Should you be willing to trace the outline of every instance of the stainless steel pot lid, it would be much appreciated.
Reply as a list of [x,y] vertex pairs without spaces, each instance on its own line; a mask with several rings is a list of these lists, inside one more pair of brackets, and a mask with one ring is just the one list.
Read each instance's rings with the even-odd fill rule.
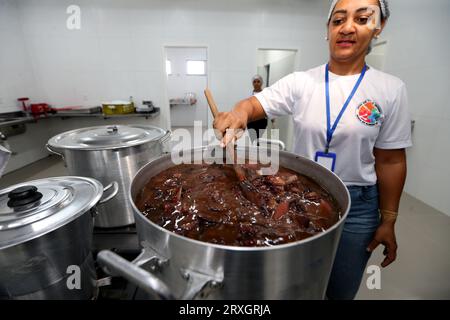
[[113,125],[109,126],[102,126],[82,128],[62,133],[50,139],[48,144],[52,147],[62,149],[95,150],[114,149],[134,146],[153,141],[159,141],[166,133],[166,131],[160,128],[152,126],[130,125]]
[[56,177],[31,181],[13,186],[0,191],[0,249],[21,243],[35,238],[52,231],[72,221],[87,212],[97,204],[103,193],[103,187],[101,183],[94,179],[82,177]]

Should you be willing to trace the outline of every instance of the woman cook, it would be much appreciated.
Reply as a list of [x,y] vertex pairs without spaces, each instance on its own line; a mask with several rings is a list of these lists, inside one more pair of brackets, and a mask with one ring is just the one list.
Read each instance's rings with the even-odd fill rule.
[[385,258],[381,265],[385,268],[396,259],[397,246],[394,228],[401,196],[406,176],[406,163],[405,148],[411,147],[411,130],[405,84],[397,78],[366,65],[365,58],[371,47],[372,40],[379,37],[390,14],[386,0],[334,0],[332,4],[328,20],[329,63],[304,72],[294,72],[256,95],[238,103],[231,112],[219,113],[214,122],[214,127],[223,134],[222,144],[225,145],[235,137],[234,129],[245,129],[248,122],[266,118],[273,118],[285,115],[292,115],[294,122],[294,152],[318,162],[332,170],[345,182],[351,195],[352,206],[345,224],[330,277],[327,293],[328,299],[353,299],[357,292],[368,260],[372,251],[381,243],[384,247]]

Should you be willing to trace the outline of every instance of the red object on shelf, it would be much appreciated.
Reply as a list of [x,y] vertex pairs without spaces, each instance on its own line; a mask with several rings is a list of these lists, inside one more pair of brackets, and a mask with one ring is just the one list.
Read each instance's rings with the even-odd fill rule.
[[30,114],[36,119],[37,119],[42,116],[47,117],[49,112],[50,113],[55,113],[57,112],[46,103],[37,103],[31,104],[27,106],[26,102],[30,100],[28,97],[21,97],[23,98],[18,98],[17,100],[22,103],[22,107],[24,112],[28,114]]
[[29,99],[28,97],[23,97],[21,98],[16,99],[20,102],[22,102],[22,107],[24,112],[27,112],[28,110],[28,109],[25,102],[30,100]]
[[39,103],[35,104],[31,104],[30,106],[31,112],[34,118],[38,118],[42,115],[45,117],[49,116],[48,115],[48,113],[54,113],[54,110],[46,103]]

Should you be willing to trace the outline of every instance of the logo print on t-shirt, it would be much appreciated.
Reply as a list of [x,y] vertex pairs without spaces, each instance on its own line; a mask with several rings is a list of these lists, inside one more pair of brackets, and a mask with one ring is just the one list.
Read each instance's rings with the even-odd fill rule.
[[378,124],[382,116],[382,112],[381,108],[373,101],[371,100],[367,100],[360,104],[356,110],[356,114],[359,120],[363,123],[370,126],[374,126],[374,125]]

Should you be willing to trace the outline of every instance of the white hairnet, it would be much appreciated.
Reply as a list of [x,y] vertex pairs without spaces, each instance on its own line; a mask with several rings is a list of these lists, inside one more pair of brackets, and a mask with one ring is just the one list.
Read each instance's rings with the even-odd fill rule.
[[[388,2],[387,0],[378,0],[380,6],[382,19],[385,19],[389,18],[390,14],[390,12]],[[333,11],[336,5],[339,0],[332,0],[331,7],[328,16],[328,21],[330,21]]]
[[261,81],[261,83],[263,83],[263,79],[262,76],[258,75],[255,75],[254,77],[253,75],[252,82],[257,79]]

